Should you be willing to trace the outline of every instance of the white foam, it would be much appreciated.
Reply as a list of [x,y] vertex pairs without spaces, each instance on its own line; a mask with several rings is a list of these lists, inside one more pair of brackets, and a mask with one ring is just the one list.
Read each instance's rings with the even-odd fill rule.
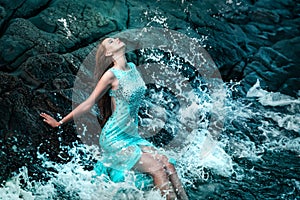
[[261,88],[259,79],[257,79],[257,82],[251,87],[247,93],[246,97],[257,97],[259,102],[263,105],[266,106],[284,106],[292,104],[300,104],[300,98],[297,99],[287,95],[279,93],[280,92],[269,92]]

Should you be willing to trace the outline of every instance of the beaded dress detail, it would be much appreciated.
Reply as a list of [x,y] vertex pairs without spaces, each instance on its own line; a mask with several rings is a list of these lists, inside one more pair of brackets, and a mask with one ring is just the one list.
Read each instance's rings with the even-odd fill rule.
[[144,81],[133,63],[128,63],[130,69],[125,71],[113,68],[109,69],[118,80],[118,89],[108,91],[110,95],[115,101],[115,109],[103,128],[99,140],[103,152],[101,161],[104,166],[120,171],[129,171],[137,162],[139,160],[142,153],[141,146],[153,146],[151,143],[141,137],[138,132],[138,111],[144,96],[146,88]]

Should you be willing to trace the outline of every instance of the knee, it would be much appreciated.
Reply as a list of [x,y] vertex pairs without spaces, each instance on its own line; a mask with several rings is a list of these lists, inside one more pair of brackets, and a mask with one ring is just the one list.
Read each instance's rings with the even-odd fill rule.
[[162,156],[162,161],[164,165],[164,167],[165,167],[168,174],[169,175],[176,173],[176,170],[173,164],[169,162],[169,160],[166,156]]
[[163,176],[163,174],[166,174],[165,169],[163,164],[159,162],[155,162],[154,164],[153,162],[153,168],[152,166],[150,171],[149,169],[149,174],[152,176]]
[[168,161],[165,163],[165,165],[168,169],[169,168],[175,169],[174,165]]
[[174,168],[174,165],[173,164],[169,162],[169,160],[165,155],[161,155],[159,158],[159,160],[163,163],[165,167]]
[[175,174],[176,173],[176,169],[175,169],[174,165],[169,162],[166,164],[166,166],[167,174],[170,175]]

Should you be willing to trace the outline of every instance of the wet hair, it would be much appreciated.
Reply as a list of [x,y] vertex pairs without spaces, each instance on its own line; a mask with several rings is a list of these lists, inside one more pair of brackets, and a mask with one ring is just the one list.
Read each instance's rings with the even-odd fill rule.
[[[102,40],[98,47],[96,54],[96,64],[94,74],[94,79],[96,83],[97,83],[105,72],[113,66],[113,60],[112,56],[106,56],[106,49],[104,45],[101,43],[105,40]],[[107,91],[103,96],[97,103],[98,109],[99,107],[100,114],[97,118],[100,124],[100,125],[102,129],[108,119],[111,115],[112,114],[111,103],[111,98],[108,93]]]

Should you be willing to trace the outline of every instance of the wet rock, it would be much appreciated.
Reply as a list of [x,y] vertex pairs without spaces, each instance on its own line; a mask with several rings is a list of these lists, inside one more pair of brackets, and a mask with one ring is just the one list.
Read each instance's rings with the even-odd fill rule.
[[6,12],[4,7],[0,6],[0,27],[1,27],[4,21],[4,19],[6,16]]
[[278,91],[283,84],[289,76],[290,72],[288,67],[290,60],[282,54],[269,47],[262,47],[252,58],[252,60],[244,71],[244,77],[243,81],[250,87],[255,84],[257,78],[258,79],[263,80],[264,83],[272,83],[268,84],[268,88],[273,91]]
[[[60,75],[60,74],[67,73],[71,74],[71,72],[67,67],[65,62],[64,57],[58,54],[43,54],[41,55],[35,56],[30,58],[23,64],[20,67],[19,77],[21,77],[25,83],[31,86],[31,87],[38,88],[42,87],[41,84],[46,84],[46,83],[51,81]],[[46,88],[50,90],[54,88]]]
[[278,51],[280,52],[288,58],[290,58],[292,62],[296,64],[300,63],[299,52],[300,54],[300,37],[293,37],[295,38],[287,39],[279,41],[273,45],[273,48]]
[[[300,6],[298,1],[265,0],[253,1],[244,0],[238,1],[148,1],[143,2],[135,0],[101,1],[92,0],[88,2],[75,0],[37,1],[18,1],[1,1],[0,6],[0,94],[1,134],[2,148],[23,148],[19,152],[29,152],[29,157],[36,159],[37,146],[43,152],[48,152],[50,159],[58,159],[61,144],[68,144],[73,141],[77,140],[78,129],[71,123],[64,127],[64,132],[59,140],[56,131],[44,125],[39,116],[39,112],[47,112],[57,118],[68,113],[72,108],[72,103],[79,104],[88,92],[77,91],[80,98],[76,99],[72,98],[74,83],[78,78],[77,74],[80,68],[83,73],[81,77],[82,87],[90,90],[94,86],[88,81],[89,75],[88,66],[82,65],[86,57],[102,38],[126,29],[147,27],[151,26],[171,29],[199,39],[215,62],[221,73],[224,81],[241,80],[244,94],[259,78],[263,86],[273,91],[279,91],[296,97],[300,88],[299,66],[300,22],[299,14]],[[8,152],[1,152],[1,163],[8,163],[2,166],[5,173],[1,180],[6,179],[23,164],[30,163],[32,159],[20,161],[16,158],[9,163],[4,155]],[[95,134],[92,120],[95,116],[90,112],[83,123],[89,124],[89,132]],[[14,143],[2,141],[12,141],[14,137],[21,138]],[[30,147],[26,147],[25,140],[30,141]],[[20,157],[19,153],[11,155],[15,157]]]
[[251,21],[255,21],[257,23],[268,24],[273,25],[274,23],[278,23],[280,20],[280,16],[275,12],[265,9],[258,9],[250,13],[250,19]]

